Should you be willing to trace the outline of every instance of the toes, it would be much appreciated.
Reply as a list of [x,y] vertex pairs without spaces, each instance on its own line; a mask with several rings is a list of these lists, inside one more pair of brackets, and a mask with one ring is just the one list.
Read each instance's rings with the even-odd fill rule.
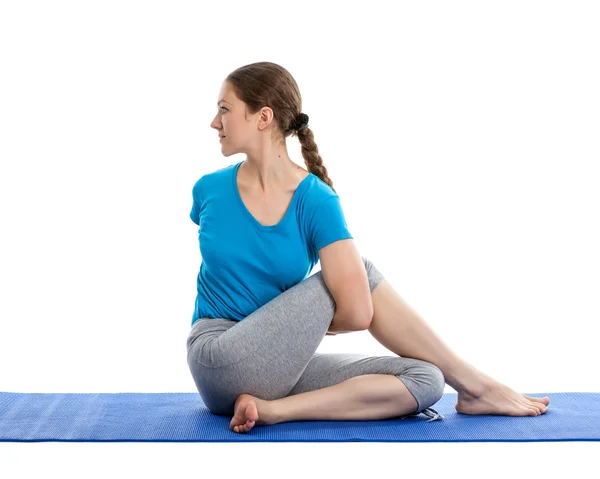
[[548,410],[547,403],[545,402],[543,398],[531,398],[527,396],[525,396],[526,398],[530,400],[528,406],[536,408],[539,412],[539,414],[543,414],[544,413]]
[[527,408],[533,409],[537,412],[541,411],[541,407],[542,405],[536,402],[528,401],[526,403]]
[[531,401],[537,402],[543,404],[547,406],[549,404],[550,400],[547,396],[543,398],[530,397],[525,395],[524,396],[524,397]]
[[240,433],[246,433],[254,426],[255,422],[256,421],[251,421],[249,420],[245,423],[240,425],[236,425],[230,428],[233,432]]
[[231,430],[235,430],[235,432],[238,432],[242,427],[245,422],[243,417],[236,416],[235,415],[230,423],[230,428]]
[[236,426],[238,426],[243,422],[242,419],[244,419],[237,416],[234,416],[231,421],[230,424],[230,428],[232,428]]
[[535,413],[536,416],[539,415],[546,413],[548,408],[544,405],[542,404],[535,404],[529,407],[534,410],[536,414]]

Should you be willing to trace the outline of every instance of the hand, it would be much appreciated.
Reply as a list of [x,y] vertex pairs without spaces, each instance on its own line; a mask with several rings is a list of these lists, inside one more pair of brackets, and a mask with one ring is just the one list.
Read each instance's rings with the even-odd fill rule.
[[329,331],[325,334],[328,335],[336,335],[339,333],[333,332],[329,332]]

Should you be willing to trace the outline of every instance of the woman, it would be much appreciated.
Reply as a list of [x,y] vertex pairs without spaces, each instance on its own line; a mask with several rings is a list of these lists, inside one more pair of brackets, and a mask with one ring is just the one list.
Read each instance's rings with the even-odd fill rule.
[[[230,430],[244,434],[257,425],[269,425],[292,420],[368,420],[415,415],[422,411],[434,420],[441,417],[431,406],[441,399],[446,382],[459,393],[456,409],[459,413],[521,416],[545,414],[550,398],[532,398],[516,392],[468,364],[449,349],[417,313],[409,307],[369,260],[359,255],[345,221],[340,202],[318,152],[296,82],[287,70],[271,62],[259,62],[236,69],[224,80],[217,102],[218,112],[210,126],[218,131],[224,156],[245,152],[247,160],[203,176],[194,184],[191,218],[198,226],[202,262],[197,281],[197,295],[191,331],[187,340],[188,364],[199,393],[212,413],[231,416]],[[376,340],[399,356],[370,357],[362,354],[315,354],[324,334],[368,330]],[[308,171],[295,164],[288,156],[285,137],[296,134],[299,139]],[[321,271],[307,278],[317,261],[321,262]]]

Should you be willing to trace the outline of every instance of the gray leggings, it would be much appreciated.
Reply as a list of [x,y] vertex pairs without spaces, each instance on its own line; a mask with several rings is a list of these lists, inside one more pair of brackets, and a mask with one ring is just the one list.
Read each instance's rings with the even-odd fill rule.
[[[240,321],[217,318],[200,318],[195,322],[187,339],[187,361],[194,381],[204,403],[213,414],[233,416],[233,407],[238,395],[246,393],[268,401],[334,385],[353,377],[369,374],[387,374],[396,376],[406,386],[418,403],[418,408],[410,417],[422,412],[434,420],[444,417],[429,407],[440,400],[444,393],[445,379],[440,369],[432,363],[417,359],[397,356],[369,356],[361,354],[315,354],[331,323],[335,312],[335,303],[319,271],[279,295]],[[367,272],[371,293],[384,277],[367,258],[362,257]]]

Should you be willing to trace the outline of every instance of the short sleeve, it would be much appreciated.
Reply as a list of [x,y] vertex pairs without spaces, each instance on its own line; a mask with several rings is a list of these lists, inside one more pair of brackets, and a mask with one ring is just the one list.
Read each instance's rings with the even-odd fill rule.
[[193,222],[198,225],[200,224],[199,219],[202,201],[201,188],[200,184],[200,180],[198,180],[193,187],[192,192],[192,207],[190,213],[190,217]]
[[343,239],[351,239],[353,238],[348,229],[340,201],[339,196],[335,195],[325,200],[318,205],[309,224],[309,231],[310,241],[316,253],[322,248],[336,241]]

